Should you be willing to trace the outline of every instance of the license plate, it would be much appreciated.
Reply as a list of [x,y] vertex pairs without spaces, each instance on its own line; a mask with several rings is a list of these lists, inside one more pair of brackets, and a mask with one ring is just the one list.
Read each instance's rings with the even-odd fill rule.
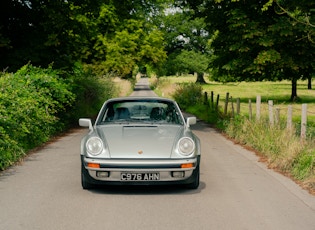
[[156,181],[160,180],[160,174],[158,173],[121,173],[121,181]]

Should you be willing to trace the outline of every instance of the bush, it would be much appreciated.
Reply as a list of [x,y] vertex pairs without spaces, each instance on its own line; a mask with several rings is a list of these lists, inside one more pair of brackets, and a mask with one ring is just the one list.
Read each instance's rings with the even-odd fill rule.
[[39,68],[28,64],[23,67],[14,74],[3,73],[0,79],[0,170],[3,170],[17,161],[24,156],[27,151],[47,141],[53,135],[65,130],[69,125],[76,124],[79,117],[92,117],[96,115],[105,100],[115,95],[116,89],[110,79],[105,77],[96,77],[91,72],[84,70],[81,65],[76,65],[71,73],[63,73],[50,67],[46,69]]
[[3,127],[0,127],[0,170],[2,170],[6,168],[16,162],[25,155],[25,154],[24,150],[20,147],[19,147],[18,143],[10,138],[10,137],[5,131]]
[[114,84],[109,76],[95,76],[92,71],[88,70],[84,70],[80,64],[76,64],[73,70],[72,81],[73,88],[73,92],[76,96],[76,100],[73,107],[71,111],[64,116],[70,117],[68,118],[73,124],[77,124],[78,119],[81,117],[90,117],[92,118],[96,116],[104,102],[108,99],[117,96],[118,92]]
[[175,100],[176,100],[180,107],[184,110],[193,105],[201,104],[203,103],[202,90],[203,90],[201,85],[197,83],[182,83],[184,84],[179,84],[174,94],[172,95]]
[[26,151],[37,146],[46,141],[54,134],[63,129],[63,123],[57,115],[61,111],[65,110],[66,107],[71,105],[75,98],[73,93],[69,90],[70,86],[59,77],[58,72],[51,68],[45,69],[38,68],[31,65],[26,65],[14,74],[4,74],[0,79],[0,127],[2,127],[0,131],[1,138],[0,147],[1,151],[0,164],[0,169],[11,164],[17,160]]

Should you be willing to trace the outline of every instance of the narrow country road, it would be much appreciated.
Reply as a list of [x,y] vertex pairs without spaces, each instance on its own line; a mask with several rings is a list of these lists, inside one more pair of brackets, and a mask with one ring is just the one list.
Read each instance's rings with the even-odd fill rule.
[[[196,229],[217,230],[315,230],[315,197],[302,189],[289,179],[266,168],[264,164],[259,162],[255,154],[231,142],[206,124],[198,122],[193,129],[200,139],[202,144],[201,183],[198,190],[188,190],[176,187],[114,187],[102,188],[88,191],[81,188],[80,179],[80,139],[89,131],[85,129],[75,129],[33,153],[20,164],[0,173],[0,230],[55,230],[60,229],[91,230],[106,229],[117,230],[147,230],[151,229],[174,230]],[[132,96],[143,95],[155,95],[149,90],[146,78],[140,80]]]

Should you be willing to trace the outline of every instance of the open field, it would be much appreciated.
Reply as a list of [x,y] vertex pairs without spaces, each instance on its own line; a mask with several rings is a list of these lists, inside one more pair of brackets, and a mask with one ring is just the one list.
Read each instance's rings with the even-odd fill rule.
[[[207,84],[203,85],[203,89],[210,96],[211,91],[213,91],[215,101],[218,94],[220,95],[220,105],[223,105],[227,91],[232,99],[240,98],[241,104],[241,114],[248,114],[249,109],[248,104],[249,98],[252,103],[253,114],[255,117],[256,105],[255,103],[257,95],[260,95],[262,104],[261,110],[262,114],[268,114],[268,100],[273,100],[274,107],[279,108],[281,116],[286,115],[287,113],[287,105],[293,105],[293,117],[296,122],[301,115],[301,104],[307,102],[308,120],[311,124],[315,124],[315,89],[311,90],[307,90],[307,81],[298,81],[297,92],[299,99],[297,102],[290,102],[291,88],[291,81],[271,82],[251,82],[229,83],[225,84],[216,82],[211,82],[206,80]],[[177,83],[195,82],[197,77],[190,75],[187,76],[173,77],[161,77],[159,80],[165,82],[163,89],[159,93],[161,96],[170,97],[175,90]]]

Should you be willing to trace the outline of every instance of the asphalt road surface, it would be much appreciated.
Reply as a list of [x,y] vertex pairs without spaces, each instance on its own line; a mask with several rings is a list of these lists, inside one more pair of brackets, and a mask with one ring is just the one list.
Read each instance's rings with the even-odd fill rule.
[[[201,186],[196,190],[189,190],[177,187],[108,187],[88,191],[81,188],[80,179],[80,167],[79,146],[81,137],[89,130],[85,129],[75,129],[33,153],[20,164],[1,173],[0,178],[0,230],[36,230],[77,229],[96,230],[100,229],[121,230],[127,229],[144,230],[155,229],[159,230],[176,229],[251,230],[304,230],[315,229],[315,197],[302,189],[289,179],[266,168],[264,164],[259,162],[255,154],[233,143],[202,122],[198,122],[193,129],[202,141]],[[153,95],[146,85],[146,79],[141,79],[134,94],[148,93]]]

